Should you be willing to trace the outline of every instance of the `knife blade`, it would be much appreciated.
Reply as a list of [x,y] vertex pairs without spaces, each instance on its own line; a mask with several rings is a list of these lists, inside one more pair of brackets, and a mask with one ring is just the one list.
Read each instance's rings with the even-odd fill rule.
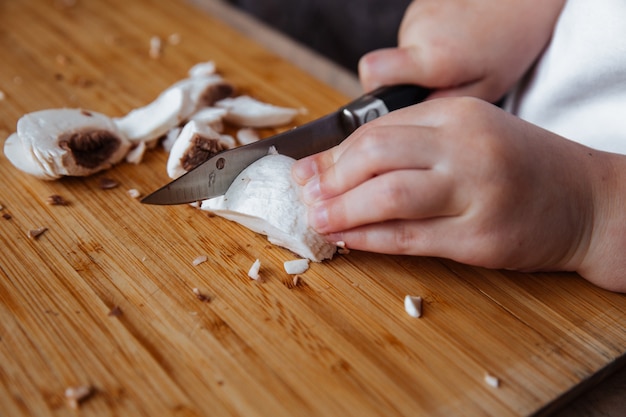
[[388,87],[382,87],[358,98],[334,112],[321,118],[279,134],[250,144],[221,152],[213,156],[195,168],[150,194],[140,201],[145,204],[168,205],[189,203],[219,196],[225,193],[238,175],[249,165],[268,154],[270,148],[274,147],[278,153],[297,159],[323,151],[339,144],[361,125],[390,112],[425,100],[431,91],[415,85],[397,85]]

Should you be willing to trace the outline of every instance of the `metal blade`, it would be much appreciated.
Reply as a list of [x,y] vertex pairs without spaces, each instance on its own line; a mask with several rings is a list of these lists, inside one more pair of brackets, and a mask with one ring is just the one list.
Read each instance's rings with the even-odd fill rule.
[[219,153],[197,167],[144,198],[140,202],[149,204],[164,205],[189,203],[223,195],[228,189],[238,175],[248,166],[257,160],[267,155],[270,148],[275,147],[278,153],[297,159],[323,151],[332,147],[342,142],[352,129],[346,127],[342,121],[342,114],[341,110],[288,131],[254,143]]

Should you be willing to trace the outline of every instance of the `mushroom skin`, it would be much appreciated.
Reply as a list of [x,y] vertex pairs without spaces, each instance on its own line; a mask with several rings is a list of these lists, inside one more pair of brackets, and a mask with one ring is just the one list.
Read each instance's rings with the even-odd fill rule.
[[20,170],[42,179],[53,180],[65,176],[86,176],[109,168],[123,159],[132,145],[109,117],[103,114],[91,111],[64,108],[37,111],[24,115],[18,120],[16,132],[5,141],[4,152],[10,162]]
[[291,178],[291,168],[295,160],[287,156],[278,154],[270,154],[254,162],[241,173],[223,196],[203,201],[200,208],[241,224],[255,232],[266,235],[271,243],[288,249],[300,256],[317,262],[332,258],[336,250],[336,246],[309,227],[305,205],[300,198],[300,186]]

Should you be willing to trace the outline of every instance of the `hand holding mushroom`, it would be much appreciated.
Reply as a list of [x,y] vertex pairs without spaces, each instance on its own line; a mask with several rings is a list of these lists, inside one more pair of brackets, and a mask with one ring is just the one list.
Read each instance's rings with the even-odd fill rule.
[[349,248],[386,253],[444,257],[479,266],[520,270],[560,270],[577,271],[587,279],[605,288],[626,292],[626,213],[626,157],[592,150],[523,121],[483,101],[471,98],[442,98],[393,112],[362,127],[336,148],[298,161],[291,170],[294,177],[303,187],[303,198],[308,205],[308,218],[311,226],[332,241],[344,241]]

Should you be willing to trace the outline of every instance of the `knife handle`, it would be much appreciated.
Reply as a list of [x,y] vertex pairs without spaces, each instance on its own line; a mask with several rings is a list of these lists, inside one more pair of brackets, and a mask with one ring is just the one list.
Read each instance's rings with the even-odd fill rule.
[[430,90],[420,86],[404,84],[405,85],[383,86],[358,98],[342,108],[346,130],[346,134],[350,134],[360,126],[368,122],[395,110],[419,103],[425,100],[431,92]]

